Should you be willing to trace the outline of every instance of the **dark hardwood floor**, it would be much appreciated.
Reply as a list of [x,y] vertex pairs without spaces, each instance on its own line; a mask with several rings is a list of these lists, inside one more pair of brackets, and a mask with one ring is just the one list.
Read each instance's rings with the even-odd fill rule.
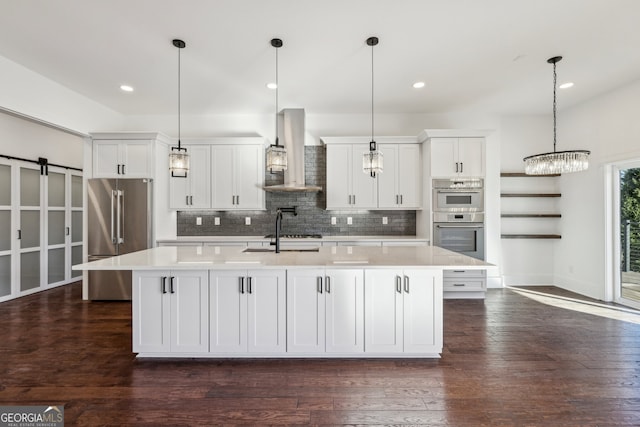
[[79,283],[0,304],[0,405],[65,405],[65,425],[150,425],[336,425],[523,426],[585,426],[640,425],[640,325],[547,306],[507,290],[489,290],[486,300],[445,300],[445,348],[441,360],[382,359],[356,360],[136,360],[131,351],[131,331],[130,304],[125,302],[82,302]]

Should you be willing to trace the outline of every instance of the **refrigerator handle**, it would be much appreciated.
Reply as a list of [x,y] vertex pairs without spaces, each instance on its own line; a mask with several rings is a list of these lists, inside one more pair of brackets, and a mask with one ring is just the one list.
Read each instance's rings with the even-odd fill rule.
[[112,190],[111,193],[111,221],[110,228],[111,240],[113,244],[117,243],[114,233],[114,221],[117,217],[117,213],[114,213],[114,198],[117,197],[116,192],[116,190]]
[[118,243],[124,243],[124,217],[125,219],[124,212],[124,190],[118,190],[118,211],[119,209],[118,216]]

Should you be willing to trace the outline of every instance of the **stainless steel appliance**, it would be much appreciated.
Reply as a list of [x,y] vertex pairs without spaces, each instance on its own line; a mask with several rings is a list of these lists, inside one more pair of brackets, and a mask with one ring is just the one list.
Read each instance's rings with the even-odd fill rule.
[[463,178],[459,179],[433,179],[433,212],[484,212],[484,197],[483,180],[478,178]]
[[442,213],[434,212],[433,237],[433,244],[440,247],[479,259],[484,260],[484,213]]
[[[150,248],[152,244],[152,181],[147,179],[89,179],[88,184],[88,246],[89,262]],[[131,271],[90,271],[88,275],[89,300],[131,300]]]

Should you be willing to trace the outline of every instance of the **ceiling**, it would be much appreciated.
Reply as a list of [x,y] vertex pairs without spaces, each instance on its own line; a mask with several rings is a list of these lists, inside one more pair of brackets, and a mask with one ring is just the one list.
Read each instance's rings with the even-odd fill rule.
[[[565,57],[558,65],[558,82],[573,81],[576,86],[558,93],[559,110],[640,78],[640,0],[163,0],[120,0],[98,1],[76,0],[0,0],[0,54],[124,115],[159,115],[177,113],[178,51],[171,43],[172,38],[182,38],[188,45],[181,52],[182,114],[263,114],[275,111],[275,92],[265,87],[275,76],[275,50],[268,41],[275,36],[285,41],[279,52],[279,107],[302,107],[312,114],[371,113],[371,48],[365,44],[366,38],[375,34],[381,41],[374,49],[375,113],[424,113],[473,112],[511,114],[550,113],[552,92],[552,68],[545,60],[558,54]],[[135,91],[127,94],[118,89],[121,84],[133,85]],[[427,84],[418,91],[411,86],[418,80]]]

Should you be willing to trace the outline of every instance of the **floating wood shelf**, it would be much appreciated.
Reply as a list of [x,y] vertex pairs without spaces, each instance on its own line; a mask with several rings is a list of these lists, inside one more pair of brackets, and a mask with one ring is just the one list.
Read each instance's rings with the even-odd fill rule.
[[561,239],[561,235],[555,234],[501,234],[501,239]]
[[551,213],[553,214],[533,213],[515,213],[511,214],[505,213],[506,214],[501,214],[501,217],[506,218],[561,218],[561,214]]
[[561,193],[501,193],[501,197],[561,197]]
[[503,172],[499,175],[502,177],[526,177],[530,178],[543,177],[558,177],[562,175],[560,174],[537,175],[528,175],[524,173],[520,172]]

